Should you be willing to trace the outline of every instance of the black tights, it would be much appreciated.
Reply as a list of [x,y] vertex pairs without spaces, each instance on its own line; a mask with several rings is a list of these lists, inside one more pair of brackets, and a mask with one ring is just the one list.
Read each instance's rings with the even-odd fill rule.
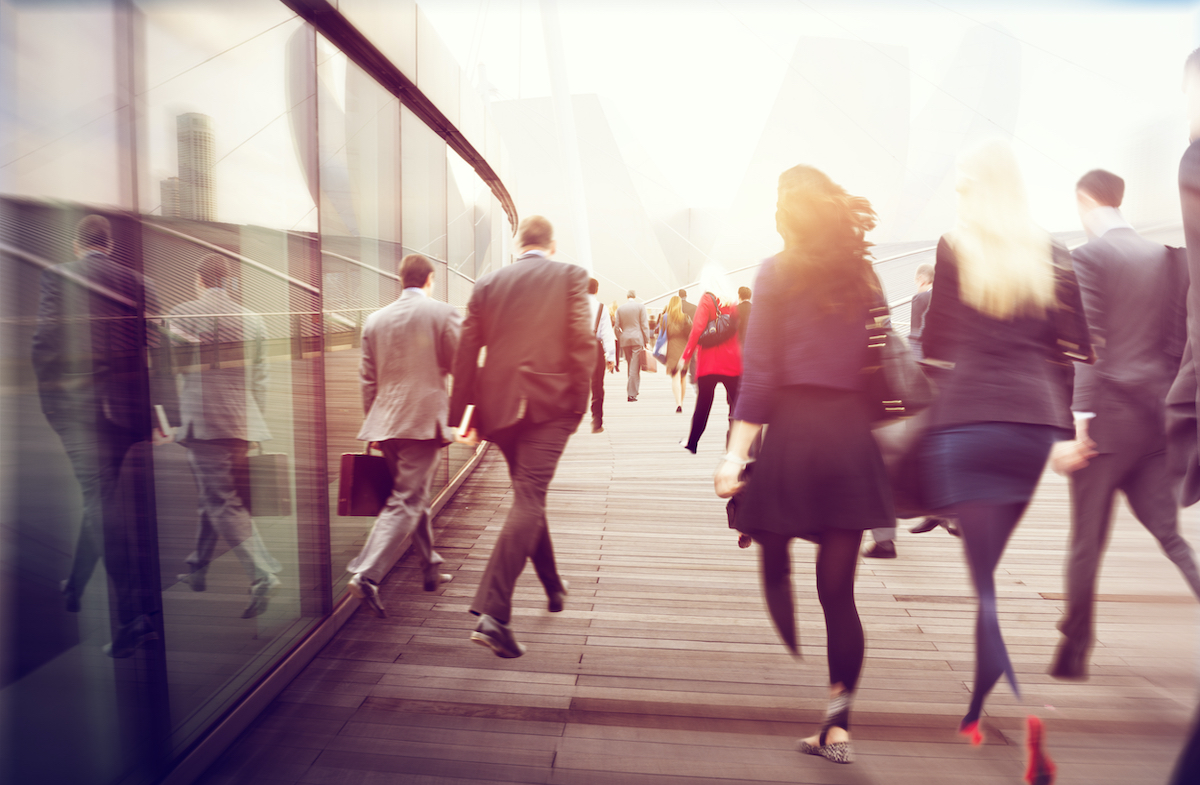
[[693,416],[687,447],[691,452],[695,452],[700,438],[705,430],[715,395],[715,390],[718,383],[724,384],[731,417],[736,402],[740,377],[711,374],[698,377],[698,389],[697,400]]
[[[854,583],[862,532],[857,530],[831,530],[822,533],[816,559],[816,578],[818,597],[824,614],[827,633],[827,655],[830,685],[841,684],[846,694],[854,691],[861,671],[865,648],[863,631],[854,599]],[[768,609],[783,641],[793,653],[798,652],[793,593],[791,577],[790,536],[764,531],[754,531],[751,536],[760,544],[762,581]]]
[[976,665],[974,685],[968,713],[962,720],[963,727],[979,719],[985,699],[1001,676],[1006,674],[1015,693],[1019,696],[1019,690],[998,622],[994,573],[1008,540],[1027,506],[1027,502],[1005,503],[969,502],[955,508],[964,544],[964,548],[978,600],[976,627]]

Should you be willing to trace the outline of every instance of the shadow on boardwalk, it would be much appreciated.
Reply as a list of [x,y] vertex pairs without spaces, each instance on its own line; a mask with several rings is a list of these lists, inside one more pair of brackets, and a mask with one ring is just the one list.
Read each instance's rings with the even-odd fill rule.
[[[997,574],[1001,620],[1024,694],[1023,704],[998,684],[982,723],[988,742],[975,749],[954,734],[973,680],[973,601],[958,541],[939,531],[915,537],[901,530],[898,560],[860,562],[856,592],[869,646],[852,722],[859,762],[845,767],[795,752],[795,740],[819,727],[827,694],[823,622],[815,592],[812,545],[796,540],[793,555],[804,662],[794,664],[769,625],[758,587],[756,550],[738,550],[710,478],[722,446],[727,408],[718,400],[696,458],[675,444],[686,431],[688,414],[675,414],[666,378],[644,374],[640,402],[624,402],[624,377],[608,376],[606,432],[593,436],[585,425],[572,439],[550,492],[549,515],[559,566],[572,587],[565,612],[552,615],[531,568],[523,574],[515,596],[514,630],[530,651],[518,660],[501,660],[467,640],[475,621],[466,611],[511,500],[505,464],[495,450],[436,521],[439,548],[456,579],[432,596],[420,591],[419,568],[406,561],[394,569],[382,591],[392,617],[382,621],[362,611],[201,780],[206,785],[290,783],[334,784],[515,782],[577,784],[887,783],[1020,783],[1023,773],[1023,717],[1033,711],[1045,720],[1061,783],[1165,783],[1197,701],[1198,606],[1156,544],[1122,505],[1104,568],[1091,681],[1081,684],[1056,682],[1045,675],[1057,637],[1069,509],[1065,481],[1048,473]],[[1197,540],[1197,515],[1188,512],[1184,532]]]

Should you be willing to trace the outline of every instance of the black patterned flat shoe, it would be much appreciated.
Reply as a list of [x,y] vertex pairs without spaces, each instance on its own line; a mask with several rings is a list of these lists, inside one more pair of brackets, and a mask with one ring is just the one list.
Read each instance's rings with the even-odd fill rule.
[[[800,740],[798,744],[798,750],[806,754],[820,756],[838,764],[848,764],[854,762],[853,748],[850,741],[836,742],[825,744],[814,745],[804,740]],[[823,732],[820,738],[824,738]]]

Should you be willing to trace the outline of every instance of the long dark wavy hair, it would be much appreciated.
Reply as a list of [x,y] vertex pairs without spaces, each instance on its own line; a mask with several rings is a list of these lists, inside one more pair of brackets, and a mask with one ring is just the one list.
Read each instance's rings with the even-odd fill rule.
[[784,250],[775,256],[787,294],[806,293],[826,312],[835,311],[869,302],[879,291],[878,280],[871,265],[865,233],[876,225],[876,215],[867,199],[850,195],[821,171],[811,166],[798,165],[780,174],[776,219],[777,229],[784,241]]

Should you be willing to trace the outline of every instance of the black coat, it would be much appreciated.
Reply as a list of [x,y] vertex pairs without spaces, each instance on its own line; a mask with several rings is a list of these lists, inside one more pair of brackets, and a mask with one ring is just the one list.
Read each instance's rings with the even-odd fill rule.
[[[592,333],[587,287],[589,274],[580,266],[554,261],[536,254],[519,257],[513,264],[487,274],[477,282],[470,299],[455,363],[450,412],[450,424],[457,426],[468,403],[476,406],[472,424],[484,439],[520,421],[543,422],[566,416],[582,416],[588,401],[591,374],[596,365],[596,341]],[[486,348],[485,365],[478,367],[480,350]]]

